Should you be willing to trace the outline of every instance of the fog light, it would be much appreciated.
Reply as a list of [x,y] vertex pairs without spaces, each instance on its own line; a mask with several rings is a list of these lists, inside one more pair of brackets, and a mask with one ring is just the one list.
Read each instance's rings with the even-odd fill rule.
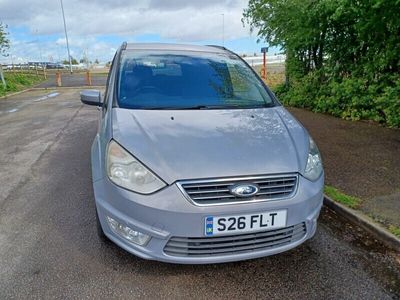
[[146,244],[150,240],[150,236],[134,230],[129,227],[122,224],[118,222],[112,218],[107,216],[108,223],[111,228],[113,232],[121,236],[127,240],[134,243],[142,246]]

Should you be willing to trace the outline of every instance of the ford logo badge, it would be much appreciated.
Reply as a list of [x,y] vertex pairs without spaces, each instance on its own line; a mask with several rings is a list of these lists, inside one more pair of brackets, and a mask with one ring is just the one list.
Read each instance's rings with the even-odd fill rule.
[[231,194],[232,194],[239,197],[249,197],[253,196],[259,192],[259,188],[258,185],[254,184],[238,184],[231,186],[229,189]]

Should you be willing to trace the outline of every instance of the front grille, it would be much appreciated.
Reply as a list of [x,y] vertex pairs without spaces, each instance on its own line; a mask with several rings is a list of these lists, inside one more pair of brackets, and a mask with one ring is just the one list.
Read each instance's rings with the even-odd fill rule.
[[[249,202],[287,198],[293,195],[296,189],[297,183],[297,174],[287,174],[289,175],[269,176],[246,177],[209,180],[183,181],[178,183],[178,185],[187,198],[196,204],[201,205],[217,205],[233,203]],[[229,187],[241,183],[257,184],[259,188],[259,192],[253,196],[249,197],[239,197],[230,193]]]
[[303,238],[306,233],[306,227],[304,222],[297,225],[279,229],[238,235],[215,237],[194,238],[172,237],[165,246],[164,251],[167,255],[174,256],[193,257],[216,256],[222,256],[227,255],[253,252],[276,248],[293,243]]

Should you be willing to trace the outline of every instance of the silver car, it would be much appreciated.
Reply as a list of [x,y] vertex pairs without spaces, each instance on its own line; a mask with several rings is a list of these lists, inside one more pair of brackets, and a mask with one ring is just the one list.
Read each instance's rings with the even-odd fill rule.
[[314,142],[302,125],[285,110],[253,70],[236,54],[222,47],[167,44],[131,44],[123,43],[113,59],[104,96],[97,90],[81,91],[82,103],[101,107],[99,127],[91,151],[92,174],[99,234],[104,240],[110,240],[129,252],[142,258],[167,262],[188,264],[217,263],[249,259],[276,254],[294,248],[315,235],[317,219],[322,205],[324,178],[320,154]]

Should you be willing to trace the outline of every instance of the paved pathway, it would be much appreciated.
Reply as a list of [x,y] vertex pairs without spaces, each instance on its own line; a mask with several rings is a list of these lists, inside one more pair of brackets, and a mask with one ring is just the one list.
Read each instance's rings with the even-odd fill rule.
[[400,226],[400,129],[385,128],[373,123],[347,121],[327,115],[314,113],[303,109],[291,108],[290,110],[304,125],[312,135],[321,151],[326,174],[326,183],[340,189],[347,194],[359,197],[363,200],[360,209],[384,223]]

